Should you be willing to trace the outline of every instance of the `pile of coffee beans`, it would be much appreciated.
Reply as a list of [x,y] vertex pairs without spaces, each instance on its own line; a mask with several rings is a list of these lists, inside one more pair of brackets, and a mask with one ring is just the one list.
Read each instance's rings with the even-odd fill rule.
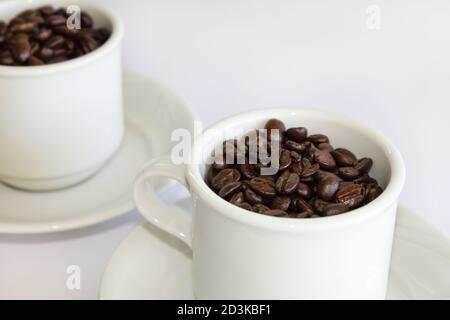
[[[327,135],[319,134],[308,135],[308,130],[303,127],[291,128],[287,129],[282,121],[275,119],[270,119],[265,126],[266,135],[260,135],[259,129],[243,137],[240,144],[236,139],[223,142],[223,152],[215,155],[214,160],[207,173],[206,181],[210,188],[221,197],[233,204],[250,211],[271,216],[297,218],[311,218],[338,215],[360,207],[372,201],[380,195],[383,191],[376,180],[369,175],[373,163],[372,159],[366,157],[358,159],[350,150],[343,148],[333,148]],[[270,154],[270,141],[271,133],[274,129],[279,130],[279,163],[275,175],[261,175],[261,169],[271,166],[258,160],[250,162],[249,149],[253,139],[270,138],[265,141],[257,141],[256,145],[268,147]],[[238,161],[239,156],[244,157]]]
[[104,28],[94,29],[94,24],[90,15],[81,11],[80,20],[80,28],[68,28],[67,24],[67,20],[69,16],[64,8],[56,9],[50,6],[45,6],[37,9],[27,10],[19,14],[8,23],[0,21],[0,65],[15,66],[32,66],[57,63],[76,58],[86,54],[96,49],[108,40],[110,36],[110,31]]

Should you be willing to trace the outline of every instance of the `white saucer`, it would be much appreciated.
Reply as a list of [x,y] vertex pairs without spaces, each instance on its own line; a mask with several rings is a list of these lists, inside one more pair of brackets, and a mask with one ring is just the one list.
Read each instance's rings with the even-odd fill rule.
[[[111,258],[103,277],[99,295],[101,299],[117,299],[121,300],[134,299],[193,299],[191,272],[191,251],[181,242],[146,223],[137,227],[122,243]],[[450,242],[427,223],[420,218],[401,207],[398,213],[388,293],[388,299],[450,299]],[[190,203],[186,200],[178,204],[184,207],[189,207]]]
[[171,131],[177,128],[184,128],[192,130],[194,118],[192,113],[177,96],[159,84],[143,77],[127,75],[124,79],[124,100],[126,124],[126,131],[123,143],[117,153],[101,171],[92,178],[74,187],[54,192],[40,193],[23,192],[0,184],[0,233],[41,233],[67,230],[95,224],[115,217],[130,211],[134,208],[132,197],[132,185],[136,175],[145,163],[154,157],[163,155],[169,151],[174,143],[170,141]]

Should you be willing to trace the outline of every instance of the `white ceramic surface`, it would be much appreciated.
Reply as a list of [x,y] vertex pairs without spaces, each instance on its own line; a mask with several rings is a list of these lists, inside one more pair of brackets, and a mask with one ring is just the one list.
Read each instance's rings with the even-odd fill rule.
[[[173,165],[171,157],[163,157],[148,164],[137,178],[134,194],[136,206],[146,219],[162,229],[176,236],[193,248],[194,286],[195,296],[204,299],[225,299],[229,298],[254,299],[311,299],[358,298],[385,299],[396,211],[398,198],[404,183],[405,171],[402,158],[393,144],[382,135],[347,118],[331,113],[299,108],[278,108],[242,113],[223,120],[207,129],[193,145],[191,164],[184,166]],[[317,219],[302,219],[280,218],[252,213],[233,205],[217,196],[204,182],[203,175],[205,168],[203,157],[226,139],[238,138],[236,131],[247,132],[252,129],[262,128],[269,118],[278,118],[285,122],[286,127],[306,126],[311,134],[321,132],[331,137],[333,145],[346,147],[355,152],[357,157],[372,157],[374,164],[371,173],[385,189],[374,202],[345,214]],[[156,177],[170,178],[189,186],[195,209],[191,219],[175,207],[169,207],[162,204],[147,182]]]
[[[135,228],[116,250],[109,263],[103,276],[99,294],[100,299],[118,299],[122,300],[135,299],[149,300],[154,299],[193,299],[192,276],[192,252],[186,245],[179,240],[159,230],[150,224],[146,223]],[[387,296],[388,299],[450,299],[450,241],[422,219],[400,206],[396,224]],[[191,203],[186,200],[179,204],[187,209]]]
[[99,173],[89,180],[71,188],[53,192],[39,193],[33,193],[16,190],[0,184],[0,233],[36,233],[60,231],[77,228],[101,222],[127,212],[134,208],[132,197],[132,187],[134,178],[144,164],[154,157],[162,155],[171,149],[170,132],[177,128],[185,128],[192,131],[194,116],[178,97],[168,90],[157,83],[140,76],[126,76],[124,80],[125,112],[126,124],[125,137],[121,146],[116,154]]
[[[49,65],[28,67],[0,66],[0,148],[2,152],[0,158],[0,180],[21,189],[32,190],[52,190],[73,185],[91,176],[100,169],[117,150],[124,136],[124,127],[122,101],[122,91],[121,44],[123,36],[123,25],[117,17],[104,9],[84,1],[58,0],[51,3],[55,6],[63,6],[76,5],[92,15],[96,27],[106,27],[112,31],[111,36],[106,43],[93,52],[81,57],[66,62]],[[48,4],[48,0],[32,0],[28,1],[0,1],[0,19],[8,20],[23,10]]]

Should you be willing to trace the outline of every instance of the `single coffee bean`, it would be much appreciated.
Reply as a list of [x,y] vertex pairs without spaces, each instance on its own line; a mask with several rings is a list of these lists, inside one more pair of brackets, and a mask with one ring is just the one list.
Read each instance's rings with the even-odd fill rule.
[[52,49],[63,46],[65,42],[65,40],[63,36],[59,35],[55,35],[51,37],[45,42],[45,46]]
[[40,30],[39,30],[35,36],[34,35],[34,39],[40,42],[43,42],[49,39],[52,35],[52,31],[53,30],[44,28]]
[[45,61],[46,60],[48,60],[53,57],[53,51],[52,49],[47,47],[42,47],[38,52],[38,54],[37,54],[39,58]]
[[81,12],[81,27],[84,28],[89,28],[89,29],[93,27],[93,21],[91,17],[91,16],[83,12],[82,14]]
[[367,194],[365,198],[366,203],[369,203],[376,199],[383,191],[381,187],[377,186],[370,186],[369,185]]
[[242,189],[242,183],[240,182],[231,182],[229,183],[228,183],[221,188],[218,194],[219,196],[223,198],[227,198],[232,195],[236,192]]
[[84,37],[81,41],[81,45],[82,49],[86,54],[95,50],[99,47],[99,43],[92,37]]
[[253,211],[253,207],[248,203],[244,202],[240,204],[238,204],[238,208],[239,207],[246,210],[251,211]]
[[5,65],[13,65],[14,63],[14,59],[10,51],[2,51],[4,52],[0,52],[0,64]]
[[292,163],[291,152],[287,150],[282,150],[281,153],[279,161],[279,170],[282,171],[288,168],[291,164]]
[[359,171],[353,167],[342,167],[338,169],[338,175],[344,179],[347,180],[353,180],[359,177]]
[[331,216],[341,214],[346,212],[349,211],[349,207],[347,205],[340,203],[331,203],[327,205],[326,205],[322,212],[327,216]]
[[359,184],[351,184],[344,186],[340,187],[336,194],[336,199],[337,203],[341,203],[346,205],[351,209],[355,208],[359,206],[363,203],[364,199],[364,195],[365,191],[363,186]]
[[253,211],[260,213],[265,213],[265,212],[270,210],[270,208],[262,204],[255,204],[253,207]]
[[231,197],[230,202],[231,203],[235,205],[237,205],[245,201],[244,193],[243,192],[240,192],[236,193]]
[[332,145],[328,143],[321,143],[317,146],[319,150],[328,151],[328,152],[332,152],[334,149]]
[[287,211],[289,208],[291,202],[291,198],[287,196],[278,196],[274,198],[271,204],[271,208],[274,209],[279,209],[285,211]]
[[315,211],[322,215],[325,214],[325,209],[330,203],[321,199],[318,198],[313,201]]
[[267,179],[261,178],[254,178],[250,180],[250,185],[251,189],[260,195],[262,196],[271,198],[276,196],[275,183]]
[[360,174],[364,174],[368,173],[371,169],[373,165],[373,162],[371,158],[362,158],[355,163],[354,167],[358,170]]
[[326,201],[331,201],[338,190],[340,185],[340,181],[341,181],[338,177],[332,174],[329,174],[328,176],[321,180],[320,181],[317,187],[317,192],[320,198]]
[[266,123],[265,128],[267,131],[267,136],[269,140],[272,140],[272,135],[276,135],[274,136],[277,137],[277,141],[283,141],[283,137],[286,129],[284,123],[281,121],[277,119],[271,119]]
[[350,151],[344,148],[338,148],[331,152],[331,153],[334,158],[339,166],[353,166],[357,160],[356,156]]
[[284,211],[279,209],[270,209],[268,210],[263,212],[264,215],[272,216],[277,217],[284,217],[288,216],[287,212]]
[[299,212],[306,212],[304,211],[311,213],[311,214],[314,213],[314,209],[308,202],[303,199],[298,198],[300,199],[296,199],[296,204],[295,202],[296,210]]
[[300,182],[300,178],[296,173],[292,173],[288,171],[285,171],[284,173],[280,175],[280,177],[276,180],[275,187],[278,193],[286,195],[292,194],[297,188],[297,187]]
[[285,143],[285,147],[290,150],[295,151],[301,154],[303,154],[307,149],[305,145],[301,143],[296,142],[292,140],[287,140]]
[[297,162],[295,162],[293,163],[290,168],[291,171],[299,175],[301,175],[303,171],[303,166],[301,160]]
[[67,24],[66,23],[66,17],[62,15],[58,15],[57,14],[47,17],[46,22],[50,27],[54,27]]
[[299,196],[306,200],[308,200],[311,198],[312,194],[312,192],[310,188],[307,184],[303,183],[300,182],[297,187],[296,191]]
[[316,145],[318,145],[322,143],[329,143],[329,140],[327,136],[322,134],[313,134],[315,135],[310,135],[308,138],[308,140]]
[[308,159],[304,158],[302,161],[303,169],[301,176],[303,178],[309,177],[314,175],[320,168],[319,164],[316,163],[312,164],[311,163]]
[[36,57],[32,56],[28,59],[28,63],[31,67],[32,66],[44,65],[45,63],[43,61]]
[[11,45],[11,47],[12,53],[17,62],[22,63],[26,62],[31,55],[31,47],[28,36],[25,34],[20,33],[16,36],[13,41]]
[[223,186],[227,184],[232,182],[236,182],[240,180],[240,174],[238,170],[234,169],[225,169],[223,170],[222,170],[212,179],[211,184],[216,190],[219,190],[223,188]]
[[30,52],[31,56],[35,55],[37,53],[40,48],[40,47],[39,43],[35,42],[34,41],[31,45],[31,49]]
[[262,203],[263,201],[262,197],[255,193],[252,189],[248,188],[244,191],[245,199],[248,203],[249,203],[253,205]]
[[45,5],[47,6],[43,6],[37,9],[39,13],[46,17],[51,16],[55,11],[53,7],[49,5]]
[[256,177],[259,176],[259,169],[256,165],[252,164],[242,164],[240,165],[239,166],[239,170],[243,177],[247,179],[251,179]]
[[11,32],[16,33],[20,33],[33,31],[33,30],[38,26],[31,22],[20,22],[22,23],[17,23],[11,26],[10,28]]
[[67,50],[64,48],[54,48],[53,51],[53,57],[55,57],[66,56],[67,54]]
[[286,134],[289,140],[291,140],[295,142],[300,143],[304,142],[307,138],[308,132],[306,128],[302,127],[297,127],[299,128],[291,128],[286,131]]
[[65,56],[58,56],[47,60],[46,62],[47,64],[51,64],[63,62],[68,60],[69,59]]
[[322,169],[330,170],[335,168],[336,166],[336,162],[330,152],[322,150],[317,149],[314,154],[315,160],[319,165]]

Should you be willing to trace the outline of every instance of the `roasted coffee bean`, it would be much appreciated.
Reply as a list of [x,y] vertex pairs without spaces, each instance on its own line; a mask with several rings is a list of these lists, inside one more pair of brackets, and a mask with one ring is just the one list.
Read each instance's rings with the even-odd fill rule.
[[2,51],[4,52],[0,52],[0,64],[5,65],[13,65],[14,63],[14,59],[11,53],[12,52],[6,51]]
[[320,198],[326,201],[331,201],[338,190],[339,188],[341,179],[336,176],[332,174],[329,174],[329,175],[322,179],[320,181],[317,187],[317,192]]
[[298,152],[298,153],[303,154],[307,149],[305,145],[306,144],[296,142],[292,140],[287,140],[284,145],[287,149]]
[[353,167],[342,167],[338,169],[338,175],[344,179],[347,180],[353,180],[359,177],[359,171]]
[[308,159],[304,159],[302,160],[303,170],[300,177],[304,178],[309,177],[315,174],[320,168],[319,164],[316,163],[312,164],[311,163]]
[[263,198],[254,192],[252,189],[248,188],[244,191],[245,198],[247,202],[253,205],[262,203],[263,202]]
[[23,63],[26,62],[31,55],[31,46],[30,44],[28,35],[21,33],[15,36],[12,41],[11,46],[12,53],[14,57],[19,63]]
[[256,204],[252,207],[253,211],[260,213],[263,213],[270,210],[270,208],[262,204]]
[[[71,30],[66,26],[66,22],[68,15],[65,8],[60,8],[56,10],[50,6],[46,6],[35,9],[29,9],[20,13],[7,23],[0,21],[0,65],[8,65],[31,66],[61,62],[76,58],[95,50],[101,45],[107,41],[110,36],[110,31],[104,28],[96,29],[93,28],[93,21],[89,14],[85,12],[81,12],[81,19],[82,29],[77,29]],[[32,61],[28,61],[32,57]],[[51,49],[55,51],[49,51]]]
[[317,149],[314,154],[314,158],[315,160],[319,165],[322,169],[329,170],[334,169],[336,166],[336,162],[330,152],[322,150]]
[[230,203],[237,205],[244,202],[245,200],[244,193],[242,192],[237,192],[239,193],[235,193],[230,199]]
[[277,192],[281,194],[287,195],[291,194],[296,190],[298,185],[300,182],[300,178],[296,173],[292,173],[288,171],[284,171],[276,181],[275,186]]
[[10,28],[11,32],[16,33],[24,33],[34,31],[37,26],[37,25],[31,22],[20,22],[22,23],[17,23],[11,26]]
[[250,186],[253,191],[262,196],[271,198],[276,196],[275,183],[274,183],[270,180],[262,178],[254,178],[250,180]]
[[246,210],[251,211],[253,211],[253,207],[248,203],[244,202],[245,203],[238,204],[238,208],[239,207]]
[[284,211],[279,209],[270,209],[263,212],[264,216],[265,215],[277,217],[286,217],[288,216],[287,212]]
[[39,30],[37,34],[34,37],[34,39],[40,42],[43,42],[49,39],[52,35],[52,31],[53,30],[44,28],[40,30]]
[[57,35],[55,35],[51,37],[45,42],[45,46],[52,49],[63,46],[65,42],[65,40],[63,36]]
[[288,168],[292,163],[291,152],[287,150],[282,150],[281,153],[279,161],[279,170],[282,171]]
[[273,134],[277,137],[277,141],[283,141],[284,134],[286,129],[284,123],[281,121],[277,119],[271,119],[266,123],[265,128],[267,131],[267,136],[270,141],[272,138],[272,134]]
[[51,64],[63,62],[68,60],[68,58],[64,56],[57,56],[47,60],[46,62],[47,64]]
[[364,174],[368,173],[371,169],[373,165],[373,162],[371,158],[362,158],[355,163],[354,167],[358,170],[360,174]]
[[306,200],[308,200],[311,198],[312,194],[311,188],[306,184],[300,182],[297,187],[296,192],[299,196]]
[[310,135],[308,138],[308,140],[316,145],[318,145],[322,143],[329,143],[329,140],[327,136],[322,134],[313,134],[315,135]]
[[317,146],[318,148],[319,149],[325,151],[332,152],[334,149],[332,145],[328,143],[321,143]]
[[[279,217],[300,218],[314,218],[342,214],[372,201],[383,192],[376,180],[368,175],[373,161],[369,158],[357,159],[350,150],[343,148],[334,149],[327,136],[320,134],[308,135],[307,128],[300,127],[287,129],[281,120],[271,119],[264,127],[270,133],[277,128],[282,133],[279,149],[269,148],[267,136],[262,130],[252,130],[239,139],[231,139],[224,142],[222,153],[215,158],[205,178],[208,185],[221,197],[233,204],[253,212]],[[70,46],[66,37],[65,44],[59,48],[68,52],[61,56],[76,55],[81,54],[76,50],[89,50],[74,41]],[[93,37],[94,32],[83,32],[79,39]],[[267,151],[271,158],[253,154],[259,151]],[[270,175],[262,171],[263,167],[274,169]],[[223,154],[229,155],[228,164]],[[279,152],[278,158],[274,158],[274,152]],[[278,165],[272,162],[279,159]],[[95,41],[101,42],[98,38],[94,37]],[[52,52],[56,56],[58,52]]]
[[291,198],[287,196],[278,196],[274,198],[271,204],[271,208],[274,209],[279,209],[285,211],[286,211],[289,209],[291,201]]
[[81,17],[81,27],[84,28],[89,28],[89,29],[93,27],[93,21],[90,15],[87,14],[83,12],[80,17]]
[[259,176],[259,169],[256,165],[252,164],[242,164],[240,165],[239,166],[239,170],[243,177],[247,179],[251,179],[256,177]]
[[359,184],[351,184],[340,187],[336,194],[336,202],[344,204],[351,209],[358,207],[363,203],[364,199],[364,195],[365,191],[363,186]]
[[346,212],[349,211],[349,207],[347,205],[340,203],[330,203],[324,207],[323,212],[326,216],[331,216],[341,214]]
[[46,17],[51,16],[53,13],[54,15],[55,10],[52,6],[48,5],[46,6],[44,6],[37,9],[39,13]]
[[4,35],[6,33],[7,27],[6,23],[2,21],[0,21],[0,35]]
[[297,211],[298,212],[308,212],[312,214],[314,212],[314,208],[306,201],[303,199],[297,198],[295,201],[295,208]]
[[339,166],[353,166],[354,164],[357,160],[356,156],[350,151],[344,148],[338,148],[331,152],[331,153],[334,158]]
[[219,192],[218,195],[223,198],[227,198],[232,195],[236,192],[242,189],[242,183],[240,182],[230,182],[222,187]]
[[38,58],[37,58],[33,56],[32,56],[28,59],[28,63],[31,67],[32,66],[44,65],[44,62]]
[[65,16],[56,14],[50,16],[46,19],[46,23],[51,27],[57,27],[55,26],[65,25],[67,20]]
[[321,215],[325,214],[325,209],[330,203],[321,199],[315,199],[313,202],[314,207],[315,211]]
[[308,132],[306,128],[302,127],[297,127],[299,128],[291,128],[286,131],[286,135],[288,139],[298,143],[300,143],[304,142],[307,138]]
[[365,198],[366,203],[369,203],[376,199],[383,191],[382,188],[377,185],[378,186],[368,186],[368,190],[367,194]]
[[212,179],[211,184],[216,190],[219,190],[223,188],[223,186],[227,184],[232,182],[236,182],[240,180],[240,174],[238,170],[234,169],[225,169],[223,170],[222,170]]

